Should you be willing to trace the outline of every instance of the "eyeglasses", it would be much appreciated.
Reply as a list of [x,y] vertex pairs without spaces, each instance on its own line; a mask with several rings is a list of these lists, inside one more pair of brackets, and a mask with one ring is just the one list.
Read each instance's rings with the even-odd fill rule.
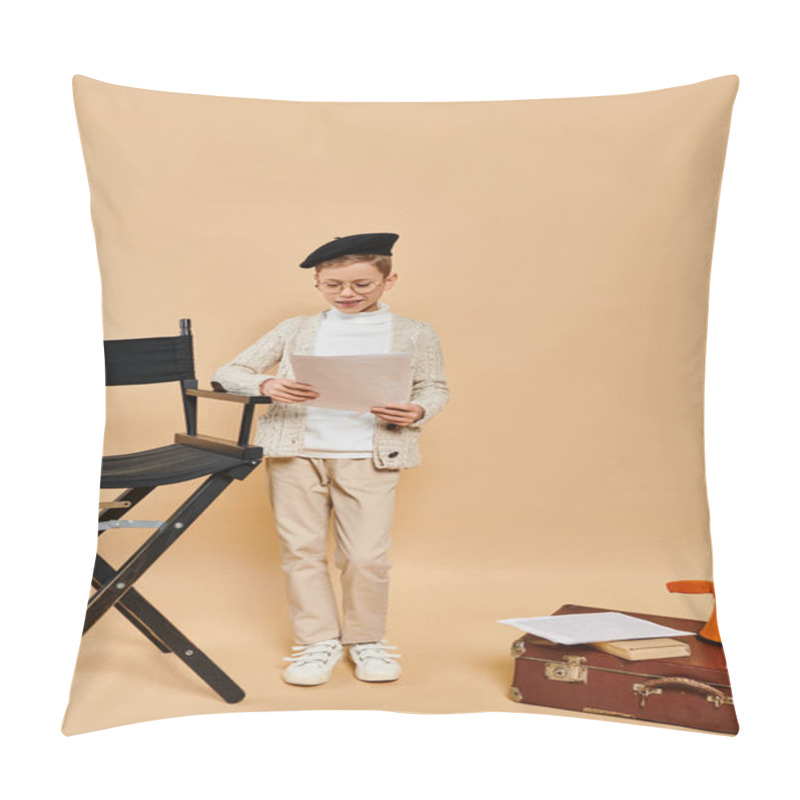
[[345,286],[350,286],[354,292],[361,294],[368,293],[383,283],[383,281],[378,281],[362,280],[351,282],[347,282],[324,280],[326,281],[320,281],[315,285],[323,291],[333,293],[339,293],[343,290]]

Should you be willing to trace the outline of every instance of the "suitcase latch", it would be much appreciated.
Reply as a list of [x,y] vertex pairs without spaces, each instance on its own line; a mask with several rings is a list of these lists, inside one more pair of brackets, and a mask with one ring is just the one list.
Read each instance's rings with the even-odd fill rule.
[[581,656],[564,656],[562,661],[553,661],[545,662],[545,678],[554,681],[576,683],[588,683],[588,668],[585,664],[587,659]]

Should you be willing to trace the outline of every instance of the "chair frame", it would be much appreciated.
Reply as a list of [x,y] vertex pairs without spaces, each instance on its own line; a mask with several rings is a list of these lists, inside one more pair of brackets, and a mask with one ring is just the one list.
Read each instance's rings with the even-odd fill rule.
[[[192,359],[189,377],[179,379],[187,433],[175,433],[174,444],[240,460],[238,464],[209,474],[201,485],[164,522],[130,521],[122,518],[158,486],[167,484],[160,482],[126,488],[115,500],[100,503],[98,535],[115,528],[132,527],[155,528],[155,532],[119,567],[115,569],[97,553],[91,583],[96,590],[89,600],[82,635],[86,634],[109,609],[115,608],[163,653],[173,653],[210,687],[228,703],[240,702],[246,693],[218,666],[134,588],[136,582],[234,480],[244,480],[263,458],[263,449],[248,444],[255,405],[271,403],[272,399],[265,396],[249,396],[226,392],[219,384],[214,384],[215,391],[199,390]],[[206,398],[242,404],[242,418],[237,441],[198,435],[197,430],[197,398]],[[191,335],[191,320],[180,319],[180,336],[171,338],[175,340]],[[189,352],[193,357],[192,342],[189,338]],[[184,482],[192,478],[184,478],[171,483]],[[142,340],[116,340],[121,343]]]

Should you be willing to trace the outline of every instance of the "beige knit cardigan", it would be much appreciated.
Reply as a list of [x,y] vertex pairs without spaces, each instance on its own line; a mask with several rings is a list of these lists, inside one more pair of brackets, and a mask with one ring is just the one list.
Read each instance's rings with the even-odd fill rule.
[[[407,352],[411,354],[409,401],[425,408],[422,418],[407,426],[394,425],[377,418],[373,440],[373,463],[377,469],[401,469],[421,465],[419,438],[422,427],[445,406],[449,395],[444,373],[444,359],[436,332],[429,323],[401,316],[392,312],[391,353]],[[313,355],[317,332],[326,312],[315,314],[288,318],[217,370],[211,378],[226,390],[250,396],[259,395],[259,385],[270,376],[264,372],[279,362],[277,378],[295,378],[289,357],[289,353]],[[303,447],[307,408],[302,405],[274,402],[266,406],[267,412],[258,418],[254,444],[263,447],[264,457],[285,457],[299,455]]]

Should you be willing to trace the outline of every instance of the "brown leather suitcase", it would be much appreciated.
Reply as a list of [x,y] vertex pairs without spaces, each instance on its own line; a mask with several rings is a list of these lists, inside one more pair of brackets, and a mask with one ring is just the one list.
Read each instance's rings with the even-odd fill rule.
[[[739,730],[722,646],[706,642],[695,636],[671,637],[689,643],[691,656],[632,661],[600,651],[588,645],[563,645],[526,633],[514,641],[511,652],[515,659],[511,696],[515,701],[567,710],[654,722],[735,735]],[[679,629],[697,631],[704,627],[701,621],[621,611],[629,615]],[[620,610],[570,605],[563,605],[555,614],[584,613]]]

